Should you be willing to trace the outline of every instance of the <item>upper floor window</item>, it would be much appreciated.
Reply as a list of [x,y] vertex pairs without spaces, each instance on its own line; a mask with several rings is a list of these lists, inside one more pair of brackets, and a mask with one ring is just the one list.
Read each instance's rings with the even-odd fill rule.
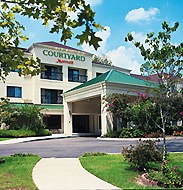
[[7,89],[7,97],[21,98],[22,96],[22,88],[20,87],[12,86],[8,86]]
[[73,82],[78,82],[83,83],[87,81],[87,78],[86,74],[80,74],[79,70],[75,69],[69,69],[68,72],[68,81]]
[[63,79],[62,68],[60,67],[49,66],[45,66],[45,68],[46,70],[41,72],[41,79],[47,79],[54,80],[58,80],[62,81]]

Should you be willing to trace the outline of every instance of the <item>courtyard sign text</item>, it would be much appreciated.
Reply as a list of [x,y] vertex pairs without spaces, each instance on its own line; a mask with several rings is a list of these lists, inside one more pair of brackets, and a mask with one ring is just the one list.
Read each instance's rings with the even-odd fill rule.
[[83,56],[66,53],[64,53],[57,51],[47,50],[43,50],[43,55],[47,56],[54,57],[62,59],[66,59],[80,61],[84,62],[86,58]]

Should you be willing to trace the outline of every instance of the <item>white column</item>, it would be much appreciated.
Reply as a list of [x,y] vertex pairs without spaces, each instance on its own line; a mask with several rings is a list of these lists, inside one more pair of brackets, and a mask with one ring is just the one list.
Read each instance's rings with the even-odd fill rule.
[[64,134],[67,135],[72,135],[73,130],[72,121],[72,103],[64,101]]
[[101,134],[102,136],[106,134],[108,130],[109,131],[112,131],[113,129],[113,118],[112,113],[110,113],[104,110],[101,110]]
[[108,131],[113,130],[113,118],[112,113],[108,112],[106,107],[103,107],[106,105],[102,103],[103,100],[102,99],[105,95],[106,97],[107,92],[106,94],[106,86],[103,85],[102,87],[101,100],[101,136],[105,135],[107,132]]

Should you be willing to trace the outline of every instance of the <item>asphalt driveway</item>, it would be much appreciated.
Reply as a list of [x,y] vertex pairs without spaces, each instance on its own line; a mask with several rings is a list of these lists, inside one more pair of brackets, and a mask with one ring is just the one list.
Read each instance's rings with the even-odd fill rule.
[[[113,141],[99,140],[93,137],[77,137],[73,138],[68,138],[56,139],[40,141],[29,142],[23,143],[4,145],[0,145],[0,156],[4,156],[17,153],[31,153],[36,154],[44,158],[54,157],[59,158],[75,158],[81,156],[83,153],[88,152],[97,152],[116,153],[120,153],[122,145],[123,146],[128,146],[131,144],[136,144],[136,141],[132,140],[117,141]],[[169,152],[183,152],[183,138],[181,139],[176,139],[168,140],[167,143],[167,147]]]

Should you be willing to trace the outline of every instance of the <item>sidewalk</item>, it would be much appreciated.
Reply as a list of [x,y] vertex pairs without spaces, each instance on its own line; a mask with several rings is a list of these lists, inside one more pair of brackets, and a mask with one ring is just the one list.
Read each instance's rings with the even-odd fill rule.
[[33,179],[35,183],[39,190],[116,190],[121,188],[119,188],[114,186],[98,178],[91,174],[82,167],[78,158],[42,158],[36,165],[33,170]]
[[56,139],[63,138],[74,137],[72,136],[67,136],[63,134],[53,134],[49,136],[33,137],[17,138],[8,140],[0,141],[0,145],[11,144],[26,142],[35,141],[43,140]]

